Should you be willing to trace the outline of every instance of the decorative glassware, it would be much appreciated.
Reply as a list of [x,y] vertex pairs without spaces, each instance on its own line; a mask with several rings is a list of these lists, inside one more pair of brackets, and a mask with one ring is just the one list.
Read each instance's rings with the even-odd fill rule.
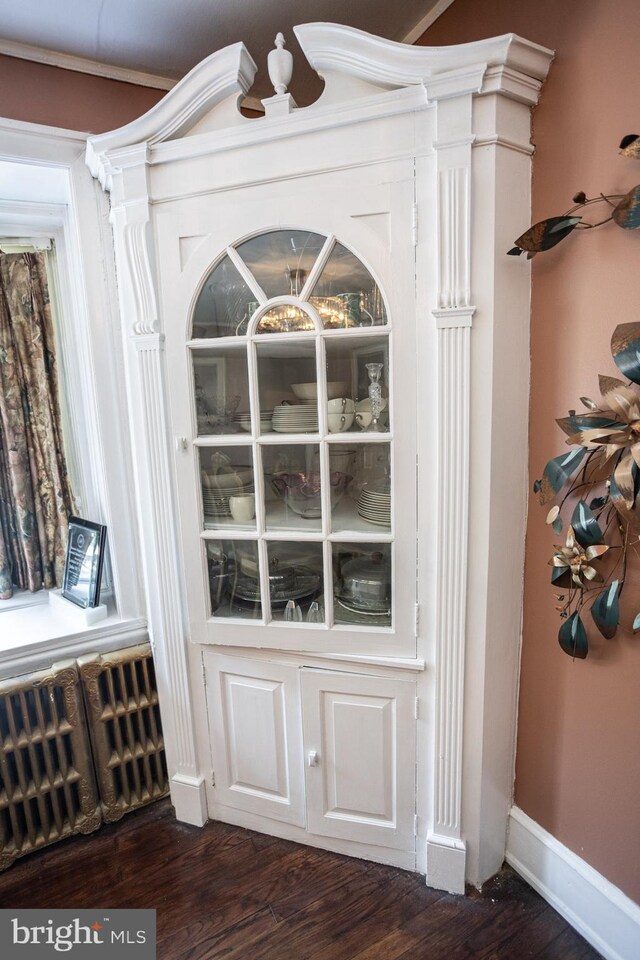
[[324,623],[324,607],[317,601],[312,601],[307,611],[306,621],[310,623]]
[[380,432],[380,417],[382,397],[382,389],[380,381],[380,377],[383,367],[383,363],[366,363],[366,367],[370,382],[368,389],[368,393],[371,406],[371,422],[366,432]]
[[303,618],[301,607],[291,599],[287,601],[285,609],[284,618],[286,622],[301,622]]

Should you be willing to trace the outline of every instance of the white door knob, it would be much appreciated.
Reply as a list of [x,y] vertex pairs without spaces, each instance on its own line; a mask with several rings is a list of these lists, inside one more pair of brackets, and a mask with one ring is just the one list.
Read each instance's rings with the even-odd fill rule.
[[314,767],[319,765],[319,759],[317,751],[310,751],[308,754],[308,767]]

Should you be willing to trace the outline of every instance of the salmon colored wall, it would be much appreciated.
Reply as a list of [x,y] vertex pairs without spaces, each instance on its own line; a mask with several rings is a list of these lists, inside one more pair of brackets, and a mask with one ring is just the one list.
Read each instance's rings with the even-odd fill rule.
[[[609,642],[590,629],[589,659],[572,662],[557,646],[558,621],[547,566],[555,538],[544,522],[546,512],[531,495],[526,550],[524,628],[516,770],[516,803],[531,817],[635,900],[640,902],[640,641],[626,629]],[[640,3],[632,0],[456,0],[418,42],[431,45],[465,42],[512,32],[557,51],[534,118],[533,220],[559,214],[570,206],[573,193],[624,192],[640,181],[640,163],[619,157],[616,149],[623,134],[640,132],[640,108],[638,102],[638,41],[640,37]],[[565,438],[553,420],[580,405],[579,396],[598,397],[597,373],[617,375],[608,344],[615,325],[640,318],[640,236],[610,225],[575,235],[533,261],[531,359],[530,478],[539,477],[547,460],[563,451]],[[631,564],[621,614],[628,625],[640,607],[640,560]]]
[[90,133],[99,133],[119,127],[142,115],[163,97],[166,91],[136,85],[76,72],[26,60],[0,55],[0,116],[8,118]]

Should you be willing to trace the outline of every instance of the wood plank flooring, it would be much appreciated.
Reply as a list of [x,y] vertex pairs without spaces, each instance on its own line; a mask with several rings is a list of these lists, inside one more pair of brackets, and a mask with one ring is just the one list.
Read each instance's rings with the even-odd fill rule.
[[333,854],[218,823],[209,823],[203,830],[175,822],[168,800],[131,814],[118,824],[106,826],[92,836],[73,838],[22,860],[0,875],[0,907],[93,908],[147,907],[157,909],[158,960],[437,960],[596,960],[600,956],[508,867],[481,891],[462,898],[426,888],[422,876]]

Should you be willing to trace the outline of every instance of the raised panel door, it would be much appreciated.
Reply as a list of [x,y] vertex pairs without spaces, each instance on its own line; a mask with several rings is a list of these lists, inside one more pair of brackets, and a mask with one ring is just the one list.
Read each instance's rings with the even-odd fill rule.
[[244,811],[302,826],[305,822],[303,777],[301,756],[298,672],[296,667],[214,655],[205,651],[204,658],[207,681],[207,696],[216,799],[219,803]]
[[416,686],[412,681],[307,669],[301,671],[305,754],[306,758],[307,814],[309,831],[323,836],[355,840],[369,844],[408,851],[414,849],[415,753],[415,732],[414,709]]

